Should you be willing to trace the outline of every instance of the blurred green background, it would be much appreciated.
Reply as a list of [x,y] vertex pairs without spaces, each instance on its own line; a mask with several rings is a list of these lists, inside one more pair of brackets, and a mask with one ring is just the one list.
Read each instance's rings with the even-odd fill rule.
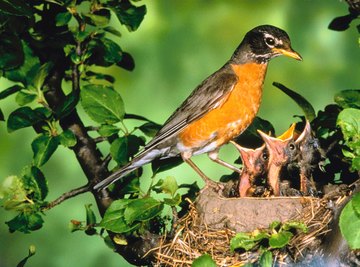
[[[270,63],[266,80],[263,101],[259,115],[273,123],[278,134],[284,131],[294,119],[293,114],[301,114],[301,110],[285,95],[271,85],[273,81],[281,82],[306,97],[317,110],[332,102],[334,93],[343,89],[359,88],[359,67],[360,57],[356,30],[354,26],[344,32],[336,32],[326,29],[333,18],[347,13],[347,6],[344,1],[308,0],[269,1],[265,0],[221,1],[209,0],[195,1],[185,0],[179,1],[151,0],[138,2],[147,6],[147,14],[138,31],[129,34],[124,27],[118,25],[123,35],[120,41],[121,47],[135,58],[136,66],[134,72],[126,72],[112,67],[111,72],[116,78],[116,87],[124,99],[127,112],[145,116],[159,123],[163,123],[167,118],[201,81],[220,67],[228,60],[246,32],[257,25],[270,24],[283,28],[291,37],[293,48],[303,56],[303,63],[284,57],[277,58]],[[131,266],[106,247],[100,238],[86,236],[81,232],[69,233],[68,224],[71,219],[85,220],[84,203],[95,203],[90,193],[69,200],[46,213],[44,228],[31,234],[9,233],[4,222],[9,220],[15,215],[0,209],[0,267],[15,266],[27,253],[29,245],[34,244],[37,249],[37,254],[29,260],[27,266],[48,266],[52,267],[75,266]],[[19,173],[23,166],[30,163],[32,155],[30,144],[35,135],[32,129],[27,129],[8,134],[5,123],[0,122],[0,178]],[[44,168],[44,173],[48,177],[50,192],[47,200],[53,200],[64,192],[84,184],[86,180],[72,152],[60,147]],[[204,156],[199,156],[194,159],[210,177],[216,179],[229,171],[212,163]],[[188,166],[182,165],[158,176],[174,175],[179,183],[191,181],[198,178]],[[13,97],[0,102],[2,109],[6,117],[16,107]],[[230,163],[238,157],[232,147],[225,147],[220,155]],[[1,89],[6,88],[8,82],[1,78]]]

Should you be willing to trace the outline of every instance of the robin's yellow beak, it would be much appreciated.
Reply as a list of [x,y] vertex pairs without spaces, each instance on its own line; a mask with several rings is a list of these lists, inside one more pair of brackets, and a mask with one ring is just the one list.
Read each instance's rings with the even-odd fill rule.
[[295,59],[301,61],[302,59],[302,58],[299,53],[298,53],[291,48],[286,49],[282,48],[275,48],[275,47],[271,50],[273,51]]

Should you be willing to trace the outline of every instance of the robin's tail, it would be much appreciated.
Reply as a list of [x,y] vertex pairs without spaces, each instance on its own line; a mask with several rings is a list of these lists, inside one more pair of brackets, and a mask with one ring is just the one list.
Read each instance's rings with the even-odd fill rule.
[[113,173],[109,176],[94,186],[94,190],[100,190],[105,188],[133,171],[148,163],[161,156],[161,151],[157,149],[153,149],[145,151],[144,151],[136,157],[130,162],[129,163]]

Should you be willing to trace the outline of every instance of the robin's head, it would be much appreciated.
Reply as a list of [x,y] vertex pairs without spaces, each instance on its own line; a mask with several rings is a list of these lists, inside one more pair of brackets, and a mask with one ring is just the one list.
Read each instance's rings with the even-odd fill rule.
[[288,56],[298,60],[302,60],[301,56],[291,48],[291,43],[288,34],[284,31],[276,27],[269,25],[263,25],[254,28],[247,33],[238,48],[235,52],[232,58],[235,62],[242,63],[253,61],[260,63],[266,63],[272,58],[282,55]]

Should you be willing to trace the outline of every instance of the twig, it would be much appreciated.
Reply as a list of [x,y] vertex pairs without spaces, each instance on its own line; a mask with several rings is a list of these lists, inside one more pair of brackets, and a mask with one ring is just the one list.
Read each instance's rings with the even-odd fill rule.
[[95,138],[94,137],[94,142],[97,143],[104,142],[102,141],[106,141],[109,139],[106,137],[100,136]]
[[68,199],[89,191],[90,191],[91,187],[87,183],[86,185],[72,190],[61,195],[60,197],[53,201],[48,204],[44,209],[44,210],[48,210],[58,205],[64,201]]
[[102,169],[107,170],[108,165],[110,162],[112,158],[111,154],[109,154],[103,159],[103,163],[101,164],[101,168],[104,168]]

